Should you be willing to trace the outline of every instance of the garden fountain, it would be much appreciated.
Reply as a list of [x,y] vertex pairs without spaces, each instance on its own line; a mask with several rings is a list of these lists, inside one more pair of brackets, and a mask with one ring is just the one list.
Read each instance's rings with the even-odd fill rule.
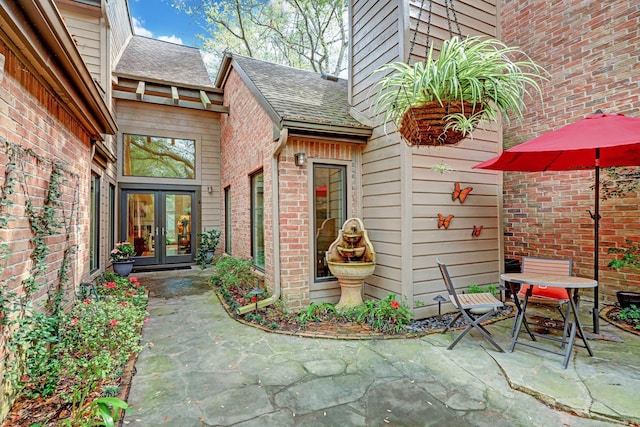
[[359,218],[351,218],[346,220],[336,239],[329,247],[326,256],[329,269],[338,280],[341,287],[341,296],[336,308],[348,308],[362,304],[362,288],[365,278],[371,275],[375,268],[375,253],[362,222]]

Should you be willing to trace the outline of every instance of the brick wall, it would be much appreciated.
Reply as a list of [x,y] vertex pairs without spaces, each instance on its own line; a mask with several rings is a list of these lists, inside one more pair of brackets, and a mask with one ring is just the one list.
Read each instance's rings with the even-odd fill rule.
[[[230,114],[221,116],[221,190],[220,194],[224,194],[223,189],[229,186],[231,199],[232,237],[231,247],[232,255],[238,257],[251,257],[251,212],[250,175],[262,170],[264,178],[265,237],[265,282],[270,289],[273,285],[273,249],[271,195],[271,154],[276,144],[273,140],[273,124],[266,113],[234,70],[230,75],[225,86],[225,105],[231,105]],[[226,226],[223,217],[222,239],[226,239],[224,232]]]
[[[273,123],[235,71],[232,71],[225,85],[225,105],[231,105],[231,114],[221,116],[221,190],[230,186],[232,218],[232,236],[231,249],[234,256],[247,257],[251,256],[250,174],[262,170],[264,174],[265,242],[265,283],[272,290],[274,281],[273,256],[272,174],[271,161],[278,142],[273,136]],[[278,157],[280,232],[280,263],[281,297],[293,311],[309,305],[311,297],[311,252],[309,248],[310,231],[309,204],[309,184],[311,169],[298,167],[294,163],[294,153],[305,152],[309,160],[320,159],[324,161],[339,160],[353,161],[353,147],[348,144],[331,142],[317,139],[290,137]],[[355,190],[352,194],[352,206],[355,202]]]
[[[600,109],[607,113],[621,113],[640,118],[640,81],[638,74],[640,31],[640,5],[634,0],[619,0],[615,2],[523,0],[505,0],[500,9],[501,39],[509,45],[519,46],[549,72],[549,81],[543,84],[543,99],[528,99],[524,121],[505,127],[504,142],[507,148],[582,118]],[[574,273],[589,277],[593,275],[593,223],[587,210],[594,210],[594,174],[590,171],[504,174],[504,189],[505,258],[518,258],[524,255],[538,256],[571,257],[574,261]],[[640,287],[640,274],[630,270],[615,272],[605,267],[612,256],[606,254],[607,247],[620,243],[627,237],[640,237],[639,193],[633,193],[622,199],[601,201],[600,242],[600,293],[606,301],[612,301],[616,290]]]
[[[30,199],[36,212],[41,212],[49,187],[54,161],[63,166],[60,205],[55,211],[55,218],[61,225],[53,228],[54,232],[49,236],[44,237],[49,253],[45,259],[46,268],[39,282],[40,291],[33,295],[36,307],[42,307],[48,296],[47,291],[59,285],[58,271],[62,263],[64,249],[77,244],[77,252],[71,255],[70,272],[71,276],[67,286],[67,300],[73,299],[74,287],[88,278],[89,206],[88,207],[91,155],[89,137],[56,97],[32,75],[27,65],[21,62],[5,44],[0,41],[0,54],[5,56],[4,77],[0,85],[0,169],[0,184],[6,190],[7,177],[15,182],[14,193],[5,197],[12,205],[0,206],[0,214],[8,223],[0,228],[0,242],[6,246],[8,258],[0,261],[0,288],[6,297],[8,292],[15,292],[18,296],[24,294],[23,281],[33,275],[34,263],[32,259],[34,245],[29,240],[36,235],[32,232],[25,206]],[[15,167],[7,169],[11,151],[17,152]],[[5,416],[6,402],[0,402],[0,420]],[[0,336],[0,359],[5,357],[3,343],[4,337]],[[7,397],[2,392],[2,399]]]

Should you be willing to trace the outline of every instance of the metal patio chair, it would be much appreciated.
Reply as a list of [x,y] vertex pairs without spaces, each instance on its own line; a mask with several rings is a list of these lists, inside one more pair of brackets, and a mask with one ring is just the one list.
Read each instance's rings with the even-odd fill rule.
[[[520,304],[516,304],[518,307],[518,312],[514,319],[514,323],[512,327],[512,337],[519,316],[522,312],[519,306],[524,302],[527,290],[531,287],[531,293],[528,299],[528,304],[550,305],[555,306],[562,317],[563,325],[562,347],[564,347],[569,331],[569,323],[567,320],[570,316],[568,300],[570,296],[565,288],[555,288],[524,284],[514,296],[514,303],[516,297]],[[537,258],[539,257],[522,256],[521,273],[532,273],[555,274],[563,276],[572,276],[572,259]],[[534,335],[529,328],[529,322],[524,322],[525,327],[530,336],[535,340]],[[543,325],[533,323],[534,326],[546,327]],[[576,306],[578,303],[576,296]]]
[[[462,338],[473,329],[477,330],[480,334],[500,352],[504,351],[495,341],[490,334],[480,323],[491,317],[498,309],[504,306],[502,302],[494,297],[491,293],[458,294],[452,281],[446,265],[437,258],[437,263],[441,273],[447,289],[451,303],[460,311],[449,323],[442,333],[446,333],[457,320],[461,317],[465,319],[467,326],[454,340],[448,347],[449,350],[453,349]],[[488,311],[481,315],[477,315],[472,312],[473,309],[480,310],[487,309]]]

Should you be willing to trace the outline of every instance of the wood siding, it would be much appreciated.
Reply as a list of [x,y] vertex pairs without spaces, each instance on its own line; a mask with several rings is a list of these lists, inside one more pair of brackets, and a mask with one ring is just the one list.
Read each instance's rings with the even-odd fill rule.
[[[208,230],[212,228],[221,229],[221,202],[222,198],[220,184],[220,118],[218,113],[164,106],[130,101],[118,100],[117,107],[119,130],[118,139],[119,143],[118,152],[121,160],[122,142],[122,134],[131,133],[164,137],[175,137],[196,140],[196,176],[195,180],[157,179],[156,183],[171,184],[192,185],[201,186],[201,201],[200,222],[202,230]],[[119,176],[119,182],[140,182],[136,178]],[[207,191],[208,187],[212,187],[212,192]]]
[[[495,156],[501,141],[499,127],[475,130],[472,139],[467,139],[453,147],[408,147],[389,123],[386,130],[370,109],[378,77],[371,74],[384,63],[408,59],[415,28],[419,26],[410,62],[423,60],[426,50],[428,11],[419,12],[420,2],[404,0],[358,0],[351,5],[353,59],[350,71],[351,80],[350,95],[354,108],[371,118],[378,125],[362,156],[362,211],[364,223],[377,253],[377,265],[374,275],[366,281],[365,295],[382,299],[390,292],[402,295],[410,306],[421,306],[413,310],[418,318],[433,315],[438,307],[432,298],[446,291],[434,259],[439,256],[448,263],[457,286],[497,282],[501,255],[501,230],[498,217],[501,186],[498,173],[472,170],[472,165]],[[455,7],[462,34],[497,36],[496,1],[457,1]],[[437,46],[449,36],[444,0],[433,3],[429,39]],[[474,189],[464,204],[451,200],[455,182]],[[438,228],[438,213],[455,216],[449,229]],[[453,168],[451,172],[442,174],[431,169],[441,162]],[[473,225],[483,227],[479,237],[472,236]],[[452,29],[458,32],[454,23]]]
[[99,8],[88,6],[82,6],[70,5],[66,2],[59,2],[58,4],[66,26],[87,67],[95,81],[99,83],[102,89],[105,90],[108,82],[107,75],[110,70],[103,70],[102,66],[105,61],[102,60],[102,53],[106,54],[106,43],[104,39],[103,26],[103,22]]
[[110,33],[110,49],[109,53],[112,64],[116,64],[128,42],[133,36],[128,8],[125,0],[110,0],[107,5],[107,15],[109,23]]

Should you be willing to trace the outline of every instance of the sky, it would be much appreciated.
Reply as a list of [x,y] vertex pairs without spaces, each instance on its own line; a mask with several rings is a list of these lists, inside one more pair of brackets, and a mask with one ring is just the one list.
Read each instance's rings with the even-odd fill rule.
[[171,6],[171,0],[128,0],[135,34],[166,41],[193,47],[201,47],[202,41],[195,35],[204,31],[194,22],[192,18],[183,13],[181,13]]

